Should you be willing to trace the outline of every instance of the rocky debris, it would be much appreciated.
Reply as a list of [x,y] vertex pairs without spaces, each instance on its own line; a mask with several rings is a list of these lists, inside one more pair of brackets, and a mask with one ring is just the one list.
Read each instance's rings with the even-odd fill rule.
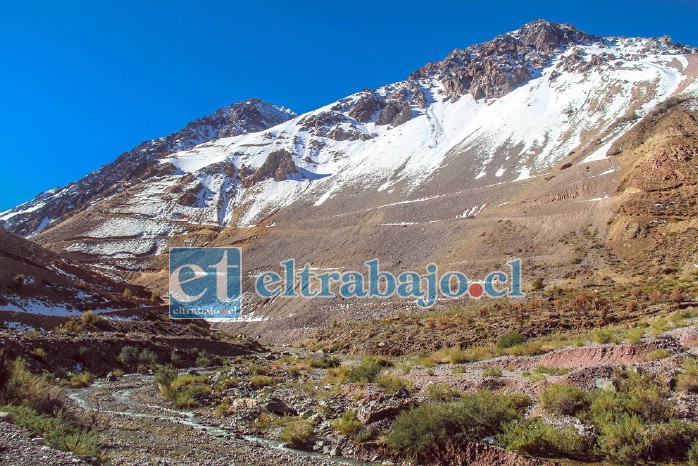
[[[245,177],[241,178],[241,182],[244,187],[249,187],[257,183],[266,179],[272,178],[277,181],[283,181],[287,179],[288,175],[298,173],[298,169],[293,160],[292,154],[283,148],[282,150],[270,153],[267,157],[264,163],[250,175]],[[244,173],[249,173],[249,168],[245,167],[244,171],[241,167],[240,176],[242,177]]]
[[44,445],[44,441],[21,427],[5,422],[0,422],[0,464],[10,466],[38,465],[55,466],[98,464],[93,460],[79,457],[71,453],[57,450]]
[[540,359],[539,364],[548,367],[566,367],[570,368],[596,366],[600,364],[606,364],[610,363],[621,364],[629,364],[643,362],[646,360],[647,354],[657,347],[649,344],[638,344],[636,345],[619,345],[597,346],[590,347],[565,349],[548,353]]
[[305,117],[298,122],[300,126],[316,136],[330,138],[338,141],[355,140],[367,140],[372,137],[359,129],[354,121],[343,113],[332,109],[331,111],[318,114],[312,114]]
[[551,466],[557,463],[544,460],[525,457],[498,447],[481,443],[469,443],[461,447],[459,451],[455,452],[453,456],[448,458],[451,464],[459,464],[473,466],[490,466],[494,465],[503,466]]
[[274,414],[281,416],[290,415],[294,416],[298,415],[297,411],[289,406],[281,400],[277,398],[272,398],[264,404],[264,408],[268,411]]
[[349,110],[348,115],[360,122],[365,123],[371,121],[376,113],[385,106],[385,102],[381,99],[369,93],[366,93],[359,98],[354,104],[352,108]]
[[372,400],[360,406],[357,413],[357,419],[366,424],[394,418],[401,412],[414,406],[414,400],[390,398],[381,400]]
[[615,368],[609,365],[600,365],[598,366],[586,367],[575,370],[567,374],[561,378],[560,382],[572,386],[588,390],[596,389],[601,381],[610,381],[614,374]]
[[13,421],[13,417],[12,413],[6,412],[0,412],[0,422],[3,422],[10,423]]
[[394,127],[411,119],[411,110],[408,104],[402,101],[390,101],[381,112],[376,123],[379,125],[387,125],[392,124]]

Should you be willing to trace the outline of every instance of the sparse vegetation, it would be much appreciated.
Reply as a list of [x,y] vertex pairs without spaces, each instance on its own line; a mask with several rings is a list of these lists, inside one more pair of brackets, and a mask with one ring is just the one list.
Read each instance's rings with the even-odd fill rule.
[[300,418],[296,418],[284,427],[279,437],[288,447],[301,449],[306,447],[313,433],[314,427],[313,423],[306,419]]
[[521,334],[517,332],[513,332],[502,335],[498,338],[496,346],[501,349],[505,349],[514,347],[514,346],[523,344],[526,340],[526,337]]
[[440,402],[422,405],[398,416],[393,424],[392,431],[388,438],[388,444],[394,449],[417,461],[428,459],[432,461],[442,457],[447,450],[457,451],[459,446],[471,441],[478,441],[487,436],[498,434],[504,424],[524,417],[521,411],[530,401],[527,396],[495,394],[489,391],[483,390],[455,402]]
[[555,384],[550,384],[541,394],[540,399],[542,407],[548,412],[552,414],[574,416],[590,405],[587,392],[578,388],[572,387],[567,385]]
[[574,458],[582,455],[588,448],[586,439],[572,425],[561,429],[550,425],[540,418],[530,419],[531,420],[514,421],[503,426],[503,433],[497,437],[497,442],[502,446],[518,453],[540,457],[565,457]]
[[363,423],[358,420],[355,411],[350,410],[344,412],[340,417],[332,421],[332,428],[340,432],[344,435],[349,435],[353,434],[357,432],[363,427]]

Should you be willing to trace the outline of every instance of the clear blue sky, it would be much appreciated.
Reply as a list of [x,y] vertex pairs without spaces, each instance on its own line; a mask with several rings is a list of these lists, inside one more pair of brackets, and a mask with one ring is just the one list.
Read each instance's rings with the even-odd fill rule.
[[676,41],[698,46],[698,0],[649,0],[568,2],[514,1],[491,0],[482,2],[460,1],[263,1],[35,1],[3,0],[0,7],[0,211],[18,204],[43,191],[76,180],[144,140],[167,135],[194,119],[235,101],[257,97],[302,113],[362,89],[400,80],[424,63],[442,58],[452,49],[487,40],[537,18],[572,23],[582,30],[600,35],[655,36],[668,34]]

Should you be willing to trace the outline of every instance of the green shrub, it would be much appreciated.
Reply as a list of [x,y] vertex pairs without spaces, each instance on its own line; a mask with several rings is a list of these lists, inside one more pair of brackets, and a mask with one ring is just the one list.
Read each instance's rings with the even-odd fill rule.
[[305,448],[307,445],[313,433],[314,427],[313,423],[306,419],[298,418],[298,419],[288,423],[283,429],[279,437],[286,445],[292,448]]
[[483,369],[482,375],[486,377],[501,377],[503,374],[501,369],[499,368],[492,367],[484,370]]
[[532,283],[531,288],[532,286],[532,290],[537,291],[543,290],[545,286],[544,285],[543,278],[541,277],[537,277]]
[[440,383],[438,384],[431,384],[426,386],[425,390],[430,398],[435,401],[439,401],[443,402],[452,400],[458,396],[458,391],[447,384]]
[[165,365],[163,366],[159,366],[155,374],[154,380],[160,391],[165,395],[169,395],[171,388],[172,384],[178,375],[178,370],[174,366],[170,365]]
[[376,376],[375,383],[376,383],[386,389],[389,393],[394,393],[400,389],[412,390],[414,386],[410,380],[400,377],[396,375],[388,374],[380,374]]
[[672,419],[668,422],[659,424],[652,429],[649,437],[650,451],[650,459],[655,460],[662,460],[685,459],[692,445],[698,438],[698,423],[689,421]]
[[698,365],[694,359],[684,361],[684,366],[685,372],[677,376],[677,389],[692,393],[698,393]]
[[691,445],[689,450],[688,453],[688,462],[689,466],[698,466],[698,441],[694,441]]
[[669,350],[661,348],[652,351],[647,354],[647,360],[652,361],[664,359],[672,354]]
[[80,316],[80,317],[82,321],[85,325],[93,325],[97,323],[102,320],[101,316],[94,314],[94,312],[90,310],[89,310]]
[[541,417],[529,420],[516,421],[503,425],[503,431],[497,438],[497,442],[502,446],[518,453],[539,457],[577,457],[583,455],[588,448],[588,443],[582,435],[572,426],[559,429],[548,424]]
[[65,385],[72,388],[80,388],[85,387],[91,384],[94,378],[94,377],[91,373],[84,371],[86,372],[75,373],[69,374],[69,377],[64,382]]
[[540,399],[542,407],[548,412],[552,414],[574,416],[579,412],[589,406],[589,400],[586,392],[578,388],[559,384],[550,384],[541,394]]
[[270,376],[262,375],[256,375],[249,379],[251,384],[257,389],[261,389],[261,388],[274,385],[274,380]]
[[541,365],[536,367],[535,371],[539,373],[557,376],[564,375],[570,372],[570,368],[558,367],[550,367]]
[[47,355],[46,351],[42,348],[35,348],[31,353],[31,355],[37,359],[44,361]]
[[349,435],[357,432],[363,427],[363,423],[358,420],[355,411],[350,410],[344,412],[341,417],[336,419],[332,421],[332,427],[336,430],[340,432],[344,435]]
[[347,374],[347,381],[355,383],[374,383],[378,375],[386,365],[379,360],[372,358],[365,358],[360,365],[351,369]]
[[207,367],[211,364],[211,360],[208,355],[205,351],[202,351],[196,359],[195,364],[199,367]]
[[517,332],[512,332],[500,336],[498,339],[496,344],[497,348],[503,349],[510,348],[517,345],[523,344],[526,340],[525,336]]
[[465,442],[480,441],[484,437],[494,435],[500,432],[503,424],[523,417],[521,410],[530,403],[530,399],[522,395],[504,395],[482,390],[459,401],[450,403],[438,402],[419,406],[399,415],[394,422],[387,443],[395,450],[400,452],[412,460],[426,460],[433,461],[443,455],[447,449],[456,449]]
[[591,398],[591,405],[581,416],[596,426],[600,427],[624,416],[637,416],[641,421],[654,423],[667,421],[673,415],[673,410],[667,398],[668,394],[666,389],[650,374],[645,373],[639,374],[628,371],[623,378],[617,381],[617,389],[613,391],[607,390],[596,390]]
[[643,459],[647,457],[649,452],[648,435],[648,428],[639,416],[623,413],[613,421],[603,424],[599,428],[600,435],[598,440],[599,450],[607,459],[616,463],[625,464],[637,464]]
[[28,406],[21,406],[9,405],[0,408],[3,411],[12,413],[14,423],[44,437],[46,445],[50,447],[65,451],[70,451],[78,455],[97,457],[100,451],[99,440],[99,433],[95,430],[87,430],[73,425],[64,418],[62,412],[58,412],[55,416],[49,416],[45,414],[41,414]]
[[211,395],[212,391],[208,385],[198,384],[188,384],[190,385],[185,385],[173,392],[171,396],[174,406],[178,408],[192,408],[198,406]]
[[135,366],[138,362],[138,358],[139,352],[138,348],[131,346],[124,346],[121,350],[119,356],[117,356],[117,360],[122,364],[127,367],[131,368]]
[[333,356],[331,357],[324,357],[321,359],[309,359],[309,365],[314,368],[320,368],[327,369],[339,367],[341,364],[341,360],[338,358]]
[[138,364],[146,367],[147,368],[152,368],[156,366],[158,362],[158,358],[157,354],[152,351],[148,349],[143,349],[138,356]]
[[0,353],[0,403],[7,404],[25,405],[42,414],[55,414],[63,408],[62,393],[59,387],[55,386],[49,376],[37,376],[29,371],[24,360],[20,358],[8,362],[3,359],[1,350]]

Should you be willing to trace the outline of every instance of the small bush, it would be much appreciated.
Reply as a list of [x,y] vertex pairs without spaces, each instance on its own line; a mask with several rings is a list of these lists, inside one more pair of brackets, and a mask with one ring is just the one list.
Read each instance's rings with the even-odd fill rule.
[[544,284],[543,279],[542,277],[538,277],[532,282],[531,289],[535,291],[539,291],[544,289]]
[[119,356],[116,357],[118,361],[125,366],[130,368],[135,366],[138,362],[138,358],[139,352],[138,348],[131,346],[124,346],[121,350]]
[[440,402],[422,405],[400,414],[393,423],[392,431],[388,438],[388,443],[393,449],[402,453],[412,460],[428,460],[432,462],[442,456],[447,449],[455,449],[467,442],[480,441],[482,438],[500,433],[503,424],[523,417],[521,410],[531,402],[528,397],[520,395],[501,395],[486,390],[482,390],[459,401],[451,403]]
[[574,416],[582,410],[588,408],[589,402],[587,393],[583,390],[578,388],[560,384],[550,384],[541,394],[540,399],[542,407],[548,412],[552,414]]
[[639,416],[624,413],[612,422],[606,423],[599,427],[600,436],[598,440],[599,450],[609,460],[617,463],[626,464],[637,464],[649,454],[647,440],[648,432],[647,427]]
[[85,387],[91,384],[94,378],[92,374],[88,372],[81,372],[79,373],[74,373],[69,375],[68,379],[64,381],[65,385],[72,388],[80,388]]
[[499,337],[496,344],[497,348],[503,349],[510,348],[514,346],[522,344],[526,341],[526,337],[516,331],[511,333],[505,334]]
[[343,383],[347,380],[348,376],[352,369],[343,365],[336,368],[328,369],[326,378],[327,382],[332,383]]
[[258,375],[250,378],[250,382],[254,388],[259,389],[265,387],[274,385],[274,380],[270,376],[262,375]]
[[618,388],[614,391],[598,390],[590,397],[591,403],[588,410],[583,413],[583,417],[598,427],[605,425],[623,417],[626,423],[630,422],[626,416],[636,416],[644,422],[650,422],[654,423],[667,421],[673,414],[673,409],[667,398],[668,394],[666,389],[648,373],[638,374],[629,371],[616,384]]
[[576,457],[581,455],[588,449],[587,440],[572,426],[568,426],[562,429],[557,428],[548,424],[541,418],[536,418],[530,420],[516,421],[504,425],[502,434],[497,437],[497,442],[502,446],[518,453],[539,457]]
[[41,414],[28,406],[18,406],[11,405],[0,408],[0,410],[12,413],[14,423],[44,437],[46,445],[63,451],[70,451],[78,455],[97,457],[100,451],[99,442],[99,433],[95,430],[88,430],[75,426],[67,421],[60,412],[53,416]]
[[327,369],[340,367],[342,361],[338,358],[333,356],[334,357],[325,357],[321,359],[310,359],[309,363],[310,367]]
[[152,351],[148,349],[144,349],[139,353],[138,358],[138,364],[147,368],[152,368],[156,366],[158,362],[158,358],[157,354]]
[[501,377],[503,374],[501,369],[499,368],[492,367],[484,370],[483,369],[482,375],[486,377]]
[[450,360],[453,364],[459,364],[478,361],[495,357],[499,355],[493,348],[481,347],[472,347],[457,352],[451,355]]
[[571,371],[569,368],[562,367],[558,367],[542,366],[537,366],[535,371],[539,373],[557,376],[565,375]]
[[458,396],[458,391],[454,388],[446,384],[433,384],[427,385],[424,389],[429,397],[430,398],[435,401],[445,402],[446,401],[451,401]]
[[195,365],[199,367],[208,367],[211,363],[211,361],[208,355],[204,352],[203,352],[196,358]]
[[684,368],[685,372],[677,376],[677,390],[693,393],[698,393],[698,365],[696,360],[686,360],[684,363]]
[[388,374],[380,374],[375,378],[375,383],[386,389],[390,393],[394,393],[399,390],[404,388],[409,391],[413,389],[414,385],[410,380],[400,377],[396,375]]
[[122,295],[123,299],[129,301],[133,300],[133,293],[130,288],[125,288],[123,291]]
[[279,437],[288,447],[300,449],[306,447],[313,433],[314,427],[313,423],[306,419],[300,418],[287,424],[283,429]]
[[671,355],[671,351],[668,350],[663,348],[659,348],[648,353],[647,356],[647,360],[652,361],[660,360],[665,358]]
[[364,358],[360,366],[357,367],[350,370],[347,375],[347,381],[355,383],[371,383],[375,382],[378,375],[383,369],[386,366],[379,361],[373,358]]
[[46,376],[37,376],[29,371],[24,360],[19,358],[9,362],[4,361],[0,350],[0,366],[3,373],[0,382],[2,386],[0,393],[0,403],[24,405],[42,414],[56,414],[63,406],[61,389],[54,385],[52,380]]
[[101,316],[96,315],[93,311],[89,310],[80,316],[80,317],[84,325],[93,325],[100,321],[102,319]]
[[338,418],[332,421],[332,428],[340,432],[344,435],[349,435],[357,432],[363,427],[363,423],[358,420],[355,411],[350,410],[343,413],[340,418]]
[[46,351],[42,348],[35,348],[31,353],[31,355],[37,359],[44,361],[47,355]]
[[688,452],[688,462],[689,466],[698,466],[698,441],[696,441],[692,443],[690,448]]
[[170,365],[166,365],[162,366],[159,366],[155,374],[154,380],[160,391],[162,393],[169,396],[171,390],[171,386],[174,381],[178,376],[178,371],[174,366]]

